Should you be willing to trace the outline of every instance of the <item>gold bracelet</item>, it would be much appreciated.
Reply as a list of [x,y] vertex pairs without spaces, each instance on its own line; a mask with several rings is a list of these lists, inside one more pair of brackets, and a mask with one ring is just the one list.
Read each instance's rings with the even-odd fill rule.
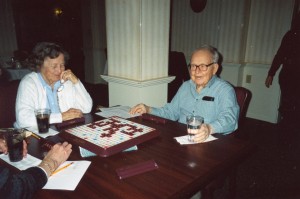
[[59,165],[58,164],[57,160],[56,160],[49,158],[49,160],[51,160],[54,164],[54,170],[55,172],[56,168],[58,168]]
[[[50,172],[49,177],[56,169],[55,165],[56,161],[54,161],[51,159],[50,158],[51,161],[50,161],[46,159],[47,160],[43,160],[40,165],[41,166],[45,166],[46,168],[44,169],[48,169]],[[50,165],[51,162],[55,164],[53,166],[55,167],[52,167],[51,163]]]
[[42,166],[46,166],[52,174],[53,171],[54,172],[55,169],[52,168],[50,164],[46,162],[42,162],[40,165]]
[[45,164],[46,163],[42,163],[38,166],[42,168],[46,171],[48,177],[54,172],[51,172],[51,168],[47,163]]

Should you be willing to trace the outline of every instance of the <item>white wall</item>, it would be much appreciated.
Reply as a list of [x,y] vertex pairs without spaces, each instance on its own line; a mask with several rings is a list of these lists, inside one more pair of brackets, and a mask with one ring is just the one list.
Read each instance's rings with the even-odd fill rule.
[[[247,64],[244,66],[243,81],[242,86],[248,88],[252,93],[252,97],[249,108],[247,114],[248,117],[270,122],[277,123],[278,119],[278,109],[280,101],[280,90],[278,82],[278,74],[274,77],[273,84],[269,89],[264,86],[266,76],[270,66],[261,64]],[[245,78],[248,74],[251,78],[251,82],[247,83]]]
[[[252,94],[252,97],[248,109],[246,116],[252,118],[273,123],[277,123],[278,119],[278,109],[280,101],[280,90],[278,82],[278,74],[274,77],[273,84],[269,89],[264,86],[266,76],[270,66],[261,64],[247,64],[243,65],[233,64],[228,64],[224,63],[221,75],[220,74],[221,78],[226,80],[235,86],[242,86],[250,90]],[[250,78],[250,81],[246,81]]]

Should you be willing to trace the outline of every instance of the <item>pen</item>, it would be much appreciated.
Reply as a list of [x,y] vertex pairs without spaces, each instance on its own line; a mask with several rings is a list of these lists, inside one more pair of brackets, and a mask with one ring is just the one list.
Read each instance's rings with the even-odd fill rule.
[[33,133],[30,135],[38,139],[39,139],[41,138],[37,135]]
[[39,138],[41,137],[31,131],[28,130],[24,128],[20,130],[22,131],[20,132],[25,133],[25,137],[33,136],[34,137],[37,139],[41,139]]
[[54,171],[51,175],[51,176],[65,169],[73,164],[75,162],[72,162],[68,164],[61,168]]

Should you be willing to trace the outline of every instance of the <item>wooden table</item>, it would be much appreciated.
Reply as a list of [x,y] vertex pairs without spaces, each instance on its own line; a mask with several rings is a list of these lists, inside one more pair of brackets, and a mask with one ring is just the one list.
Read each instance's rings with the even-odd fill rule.
[[[151,198],[155,199],[164,198],[189,198],[204,187],[208,183],[224,172],[228,172],[242,162],[249,154],[253,148],[253,144],[228,136],[211,142],[191,145],[181,145],[177,143],[174,137],[186,134],[186,125],[167,120],[166,124],[160,124],[139,118],[133,118],[130,120],[155,128],[160,131],[160,136],[139,145],[137,151],[125,152],[121,152],[109,157],[95,157],[85,158],[92,162],[90,166],[78,185],[75,191],[41,190],[37,193],[36,198],[50,199],[59,198],[63,199],[90,198],[114,198],[118,199],[123,198],[133,199],[134,198]],[[150,160],[153,159],[158,165],[158,169],[121,180],[118,177],[115,170],[125,166]],[[30,138],[29,153],[34,155],[39,156],[40,150],[38,141],[34,138]],[[70,158],[72,160],[82,160],[75,146]],[[86,122],[102,119],[95,115],[86,115]]]

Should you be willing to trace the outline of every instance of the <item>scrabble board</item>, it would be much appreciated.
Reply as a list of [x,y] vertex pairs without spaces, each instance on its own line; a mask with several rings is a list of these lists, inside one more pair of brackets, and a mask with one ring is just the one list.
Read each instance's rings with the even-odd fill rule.
[[100,156],[105,157],[112,155],[131,147],[151,139],[159,135],[159,133],[156,129],[143,125],[122,118],[116,117],[112,117],[105,119],[93,122],[93,123],[83,125],[65,130],[59,135],[65,139],[70,142],[86,149]]

